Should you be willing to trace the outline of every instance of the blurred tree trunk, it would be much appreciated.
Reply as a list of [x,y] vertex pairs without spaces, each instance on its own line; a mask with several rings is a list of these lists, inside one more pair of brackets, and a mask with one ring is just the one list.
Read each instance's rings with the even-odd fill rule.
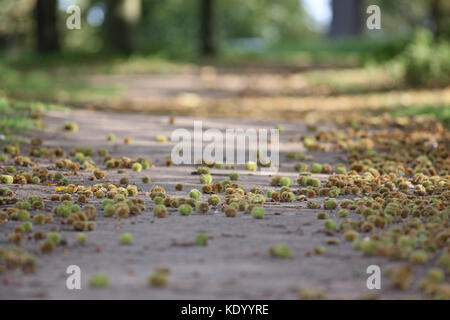
[[450,33],[449,30],[450,26],[449,22],[450,8],[449,2],[445,3],[444,0],[430,0],[430,17],[433,22],[434,26],[434,34],[436,38],[448,37]]
[[332,21],[329,33],[330,38],[337,38],[343,36],[355,36],[360,34],[362,29],[362,0],[332,0]]
[[106,0],[107,8],[105,22],[107,46],[112,49],[124,53],[129,54],[135,49],[136,39],[136,27],[141,17],[141,0]]
[[36,46],[38,51],[42,53],[55,52],[59,51],[60,47],[57,26],[57,0],[37,0],[34,15],[35,13],[36,27]]
[[215,0],[200,0],[200,53],[204,56],[215,56],[217,53],[216,24],[216,4]]

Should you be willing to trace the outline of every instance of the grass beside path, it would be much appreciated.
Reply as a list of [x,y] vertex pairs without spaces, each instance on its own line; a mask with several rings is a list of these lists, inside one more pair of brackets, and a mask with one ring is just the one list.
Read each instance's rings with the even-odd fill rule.
[[46,110],[63,110],[67,108],[63,106],[31,101],[25,101],[8,98],[4,96],[0,96],[0,133],[6,136],[13,134],[17,134],[25,130],[35,129],[42,126],[41,117]]

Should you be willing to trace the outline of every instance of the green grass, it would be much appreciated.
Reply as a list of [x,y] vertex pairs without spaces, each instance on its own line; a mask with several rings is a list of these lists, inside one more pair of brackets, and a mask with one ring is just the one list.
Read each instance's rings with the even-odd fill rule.
[[30,52],[24,52],[10,56],[2,56],[4,64],[15,70],[23,72],[30,71],[39,71],[43,72],[54,71],[75,75],[92,74],[135,74],[150,73],[161,74],[179,72],[183,71],[190,67],[193,60],[190,56],[180,60],[170,59],[163,53],[153,53],[149,54],[137,52],[129,56],[120,55],[108,53],[98,53],[94,54],[77,51],[70,51],[57,54],[40,55]]
[[63,110],[66,108],[62,106],[37,102],[31,102],[11,99],[0,95],[0,133],[8,135],[13,134],[19,134],[24,131],[41,127],[42,123],[40,119],[44,112],[48,110]]
[[409,37],[371,37],[366,34],[359,37],[331,40],[327,38],[318,38],[296,39],[270,45],[259,51],[251,52],[226,40],[222,41],[218,57],[211,59],[203,59],[194,51],[175,56],[171,53],[174,49],[177,53],[185,52],[178,47],[166,48],[158,51],[145,49],[136,52],[129,56],[119,55],[107,52],[90,53],[81,51],[64,51],[59,54],[40,55],[29,51],[16,52],[12,55],[3,54],[0,59],[14,69],[23,71],[28,70],[65,70],[74,73],[136,73],[168,73],[179,72],[198,64],[229,64],[264,63],[310,65],[319,65],[324,64],[361,66],[370,61],[386,61],[401,52],[409,41]]
[[3,116],[0,120],[0,131],[3,132],[8,131],[6,130],[18,132],[19,131],[33,128],[38,127],[38,122],[32,119],[27,118],[23,116],[14,115],[11,115],[7,116]]
[[388,110],[389,113],[395,117],[412,117],[424,115],[430,115],[434,117],[441,122],[442,122],[445,127],[450,128],[450,105],[446,105],[432,106],[421,106],[401,107]]
[[[250,53],[224,41],[219,56],[214,59],[202,59],[192,53],[173,59],[166,51],[154,52],[137,52],[129,56],[124,56],[103,52],[93,54],[81,51],[64,51],[60,54],[40,55],[32,52],[24,51],[10,55],[6,53],[1,54],[0,73],[0,94],[21,99],[47,101],[70,104],[96,104],[119,98],[127,89],[126,83],[108,84],[93,80],[92,75],[141,74],[177,74],[194,70],[201,65],[229,66],[236,67],[250,65],[276,65],[310,67],[314,70],[318,65],[345,66],[361,66],[382,59],[390,58],[401,51],[407,43],[408,38],[378,38],[363,36],[359,37],[332,41],[328,39],[303,39],[270,46],[258,52]],[[332,72],[322,73],[322,69],[307,76],[313,85],[328,84],[335,93],[355,93],[386,88],[386,80],[378,77],[376,83],[369,81],[370,85],[358,83],[358,78],[367,78],[372,76],[360,73],[361,77],[350,71],[343,76]]]
[[93,102],[117,96],[125,89],[123,86],[111,86],[100,84],[93,85],[88,82],[85,77],[75,72],[63,71],[55,69],[54,70],[38,68],[34,69],[25,68],[15,68],[10,65],[0,64],[0,93],[14,98],[29,100],[52,101],[67,103],[74,101],[83,102]]
[[224,46],[221,60],[236,63],[249,61],[254,62],[272,62],[284,64],[293,64],[305,66],[322,65],[349,66],[362,66],[368,63],[376,63],[388,60],[400,53],[405,47],[410,39],[406,37],[370,37],[365,34],[359,37],[334,40],[324,38],[312,39],[301,39],[297,41],[292,41],[268,47],[264,51],[252,53],[243,53],[238,47]]

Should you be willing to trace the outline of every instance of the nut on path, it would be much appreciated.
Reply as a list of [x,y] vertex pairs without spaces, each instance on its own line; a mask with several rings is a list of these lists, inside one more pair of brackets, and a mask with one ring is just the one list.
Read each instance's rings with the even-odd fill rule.
[[[261,174],[259,163],[230,166],[214,163],[199,165],[173,165],[168,157],[174,144],[167,138],[175,128],[192,129],[194,118],[71,111],[48,111],[43,118],[45,130],[25,132],[26,140],[18,144],[2,141],[0,201],[0,273],[3,280],[0,285],[0,298],[60,298],[67,299],[80,298],[253,299],[270,298],[274,299],[365,298],[401,299],[414,298],[449,299],[450,245],[449,208],[450,194],[450,132],[434,119],[404,118],[400,121],[385,115],[338,121],[319,119],[314,123],[287,121],[281,122],[223,119],[202,119],[205,127],[227,127],[278,128],[280,133],[280,171],[272,174]],[[82,273],[82,290],[66,290],[65,285],[65,270],[71,264],[79,265]],[[379,265],[382,271],[382,289],[374,293],[366,288],[366,270],[369,265]]]

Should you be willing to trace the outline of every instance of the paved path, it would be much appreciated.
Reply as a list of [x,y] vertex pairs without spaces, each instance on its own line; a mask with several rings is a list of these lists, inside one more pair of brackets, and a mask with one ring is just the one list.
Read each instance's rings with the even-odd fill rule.
[[[44,255],[38,252],[37,274],[22,276],[18,271],[2,275],[3,281],[0,285],[0,298],[37,298],[66,299],[115,298],[151,299],[298,299],[297,290],[305,287],[324,288],[327,298],[355,298],[376,293],[366,289],[366,267],[377,263],[384,271],[391,264],[384,259],[362,256],[361,252],[352,250],[350,242],[337,246],[325,245],[326,234],[322,233],[323,221],[316,219],[317,210],[306,209],[306,202],[287,204],[266,204],[266,218],[257,220],[241,213],[235,218],[226,218],[223,213],[195,214],[186,217],[171,209],[165,219],[156,218],[150,213],[153,204],[147,194],[154,185],[162,185],[170,196],[186,196],[190,188],[200,188],[198,176],[192,174],[193,166],[164,166],[166,155],[170,153],[173,142],[157,143],[154,138],[158,133],[168,136],[176,128],[192,129],[193,118],[177,118],[175,125],[170,125],[167,117],[76,111],[71,113],[51,112],[45,117],[46,130],[35,134],[43,138],[45,147],[62,146],[66,151],[75,146],[107,148],[113,156],[148,157],[156,166],[141,173],[126,172],[131,182],[138,186],[140,197],[145,198],[147,209],[141,215],[122,220],[98,217],[96,231],[87,233],[87,245],[81,246],[76,243],[76,233],[68,226],[57,224],[34,227],[47,232],[53,225],[68,243],[52,253]],[[299,137],[307,132],[304,123],[284,123],[285,130],[281,134],[281,171],[294,179],[297,175],[292,168],[293,161],[284,159],[285,151],[303,151],[302,144],[289,142],[291,137]],[[274,128],[275,123],[250,121],[208,119],[203,122],[205,128],[212,127],[223,129],[230,127]],[[158,289],[147,286],[147,277],[156,266],[170,268],[170,283],[166,288]],[[242,174],[239,182],[248,189],[257,185],[265,190],[269,188],[270,177],[237,169]],[[82,289],[70,291],[66,287],[66,268],[73,264],[80,266],[82,273]],[[383,276],[382,290],[375,292],[383,298],[397,298],[418,297],[418,291],[398,292],[391,290],[388,280]],[[267,252],[269,245],[283,242],[292,248],[293,258],[284,260],[271,257]],[[97,271],[108,272],[111,286],[101,289],[92,289],[87,286],[88,278]],[[48,198],[54,187],[28,186],[13,188],[19,196],[41,194]],[[192,242],[198,232],[204,232],[211,236],[208,247],[175,245]],[[320,162],[336,163],[342,161],[343,154],[311,152]],[[7,236],[18,223],[10,222],[0,226],[0,247],[7,246]],[[132,246],[119,246],[118,239],[122,232],[131,232],[135,240]],[[62,132],[61,127],[68,120],[78,122],[79,132]],[[87,180],[88,173],[82,171],[79,175],[69,177],[71,183],[94,184]],[[212,169],[214,180],[223,180],[230,171],[223,169]],[[122,175],[108,169],[106,179],[117,183]],[[322,244],[328,249],[325,255],[315,255],[312,248]],[[33,240],[25,240],[24,248],[37,251]],[[106,142],[106,135],[111,132],[115,133],[117,142]],[[152,183],[145,185],[140,182],[144,174],[151,176]],[[185,191],[174,191],[175,183],[184,183]],[[100,213],[100,200],[89,199],[89,204],[95,204]],[[128,145],[121,143],[127,135],[133,141]],[[47,209],[55,205],[46,199]],[[337,221],[337,212],[331,212],[331,217]],[[100,157],[94,156],[94,160],[100,165]],[[326,175],[317,175],[323,181]],[[49,165],[44,160],[41,165]]]
[[[347,112],[359,112],[402,107],[450,104],[450,88],[420,89],[402,88],[391,82],[390,76],[371,77],[362,69],[330,69],[316,74],[303,69],[275,68],[234,69],[201,67],[183,73],[171,74],[104,74],[90,75],[85,80],[91,88],[96,88],[103,92],[105,88],[121,88],[120,93],[101,96],[96,100],[89,96],[78,100],[61,100],[71,105],[78,105],[84,108],[88,104],[98,109],[123,111],[125,106],[128,111],[156,114],[173,114],[190,116],[228,118],[244,117],[248,119],[305,119],[311,112],[320,111],[319,115],[332,113],[338,115]],[[67,75],[62,75],[60,81],[64,81]]]

